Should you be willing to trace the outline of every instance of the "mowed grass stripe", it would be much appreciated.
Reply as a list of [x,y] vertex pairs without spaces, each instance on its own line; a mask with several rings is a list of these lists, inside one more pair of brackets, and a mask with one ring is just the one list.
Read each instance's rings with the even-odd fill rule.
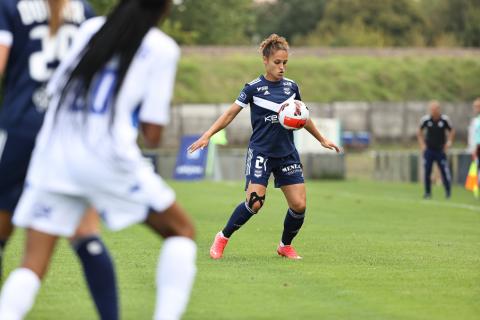
[[[476,319],[480,313],[478,301],[480,297],[480,223],[479,204],[468,192],[456,187],[451,201],[443,200],[443,190],[439,187],[434,188],[434,201],[421,201],[422,189],[420,185],[380,183],[365,181],[332,182],[328,181],[308,181],[307,185],[308,203],[307,219],[299,236],[294,242],[304,259],[300,261],[288,261],[277,256],[275,250],[280,237],[287,205],[279,189],[269,189],[265,206],[243,229],[232,237],[222,261],[212,261],[207,254],[215,233],[221,229],[235,206],[244,198],[243,182],[227,183],[172,183],[177,192],[179,200],[195,219],[198,233],[198,276],[185,319]],[[119,233],[104,232],[104,237],[116,261],[120,287],[123,319],[151,319],[154,302],[154,270],[161,242],[144,227],[138,226]],[[28,319],[93,319],[95,314],[74,255],[63,240],[36,304]],[[9,271],[18,263],[23,232],[18,232],[7,249],[6,266]]]

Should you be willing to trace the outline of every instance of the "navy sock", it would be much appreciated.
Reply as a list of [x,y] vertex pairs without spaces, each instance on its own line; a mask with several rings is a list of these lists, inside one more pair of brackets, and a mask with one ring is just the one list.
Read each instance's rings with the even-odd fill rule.
[[84,274],[101,320],[115,320],[119,319],[118,301],[115,274],[114,266],[107,249],[99,237],[95,236],[91,236],[79,240],[74,246],[83,267]]
[[230,218],[225,227],[222,231],[224,236],[228,238],[237,230],[249,220],[254,214],[254,212],[248,208],[245,202],[241,202],[236,208],[233,212]]
[[282,236],[282,243],[285,245],[290,245],[293,239],[298,233],[304,222],[305,212],[298,213],[293,210],[289,208],[286,215],[284,222],[284,228]]
[[0,240],[0,283],[3,279],[3,256],[5,245],[6,247],[7,240]]

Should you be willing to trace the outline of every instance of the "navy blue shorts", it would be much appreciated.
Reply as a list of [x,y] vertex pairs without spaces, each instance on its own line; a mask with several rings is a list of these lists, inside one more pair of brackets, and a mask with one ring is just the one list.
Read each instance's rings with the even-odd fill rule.
[[17,134],[9,133],[0,129],[0,210],[13,213],[23,190],[24,184],[29,163],[35,142],[35,138],[26,137]]
[[275,187],[278,188],[286,185],[299,184],[304,183],[303,168],[297,150],[288,156],[277,158],[267,156],[250,148],[249,148],[247,153],[246,162],[246,181],[245,190],[247,190],[249,183],[258,184],[268,186],[268,181],[271,174],[273,173],[275,180]]

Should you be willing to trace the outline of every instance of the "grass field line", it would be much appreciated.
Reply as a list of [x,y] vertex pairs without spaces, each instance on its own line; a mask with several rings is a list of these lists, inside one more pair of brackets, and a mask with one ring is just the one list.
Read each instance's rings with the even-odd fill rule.
[[409,198],[401,197],[384,196],[380,195],[372,196],[368,196],[364,194],[359,194],[348,192],[342,192],[337,195],[353,198],[367,198],[373,200],[379,200],[380,197],[385,200],[388,201],[419,204],[424,205],[430,205],[448,207],[460,209],[464,209],[476,212],[480,212],[480,206],[471,205],[462,203],[448,201],[442,202],[444,201],[432,200],[414,200]]

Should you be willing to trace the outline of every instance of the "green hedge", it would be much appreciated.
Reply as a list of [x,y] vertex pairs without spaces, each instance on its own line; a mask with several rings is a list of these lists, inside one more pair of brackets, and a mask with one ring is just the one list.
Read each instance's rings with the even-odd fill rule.
[[[366,56],[318,57],[291,56],[288,66],[287,77],[295,80],[300,86],[303,99],[307,101],[323,102],[340,101],[394,101],[438,99],[444,101],[468,101],[480,95],[480,59],[473,57],[376,57]],[[178,70],[174,101],[176,103],[216,103],[233,102],[243,85],[263,73],[263,65],[260,57],[252,55],[239,55],[211,56],[196,54],[190,54],[182,57]]]

